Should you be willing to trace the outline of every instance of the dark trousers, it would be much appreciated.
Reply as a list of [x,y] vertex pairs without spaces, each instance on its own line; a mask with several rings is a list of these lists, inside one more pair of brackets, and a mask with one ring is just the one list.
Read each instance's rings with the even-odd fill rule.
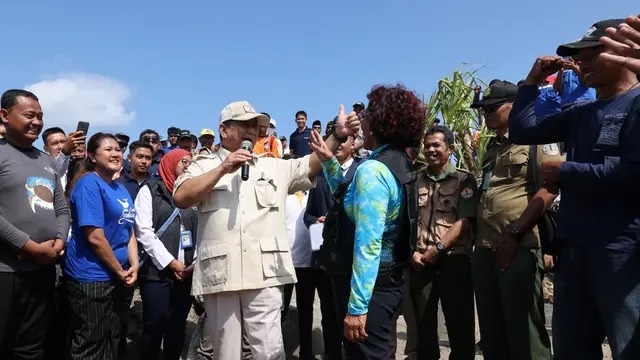
[[129,305],[126,301],[129,290],[125,288],[121,282],[115,280],[111,281],[82,283],[68,278],[64,281],[69,303],[71,336],[70,353],[70,360],[118,360],[120,335],[123,316]]
[[281,313],[281,322],[284,323],[284,322],[289,310],[292,297],[295,285],[296,284],[285,284],[283,290],[283,305]]
[[143,308],[143,329],[141,339],[141,359],[158,360],[161,350],[162,343],[162,358],[166,360],[178,360],[183,349],[187,316],[191,308],[192,299],[190,295],[191,287],[191,278],[185,281],[167,280],[154,281],[150,280],[141,280],[139,285]]
[[336,322],[336,313],[330,278],[325,272],[319,269],[309,268],[296,268],[296,274],[298,281],[295,286],[296,296],[296,302],[298,309],[298,318],[300,345],[300,360],[314,359],[312,348],[313,312],[313,307],[316,289],[317,289],[320,300],[322,319],[322,328],[326,359],[331,360],[342,360],[342,328],[338,328]]
[[126,304],[126,308],[123,315],[121,325],[119,345],[119,358],[122,359],[126,357],[127,351],[127,344],[128,346],[127,338],[129,327],[130,315],[131,307],[133,299],[134,291],[134,288],[124,288],[124,303]]
[[0,273],[0,359],[42,359],[44,355],[45,344],[47,339],[47,333],[51,318],[52,299],[55,287],[55,268],[36,271],[14,273],[8,272]]
[[410,291],[414,306],[418,324],[418,343],[417,358],[427,360],[440,360],[438,329],[438,303],[441,302],[446,324],[451,352],[449,356],[449,360],[473,360],[475,356],[475,321],[473,283],[471,268],[471,260],[469,255],[442,255],[433,266],[428,266],[419,271],[412,270],[410,274]]
[[[363,343],[356,343],[345,340],[344,345],[347,360],[378,360],[387,359],[389,355],[389,343],[392,335],[393,324],[401,304],[404,291],[404,268],[397,267],[392,269],[384,268],[379,271],[369,304],[365,330],[368,337]],[[350,291],[351,273],[344,275],[331,276],[339,325],[343,328],[343,321],[346,316]]]
[[518,247],[506,271],[499,270],[496,261],[496,253],[491,249],[476,247],[472,257],[472,268],[483,354],[486,360],[551,360],[550,340],[545,327],[544,304],[542,293],[543,262],[541,250]]
[[68,351],[67,345],[69,340],[68,327],[68,321],[69,315],[67,297],[64,290],[62,269],[60,265],[56,265],[56,283],[54,293],[52,297],[52,310],[51,308],[52,317],[48,331],[44,358],[47,360],[57,360],[64,359]]
[[553,343],[555,360],[573,360],[602,359],[601,345],[606,335],[614,359],[621,360],[640,359],[640,249],[631,249],[624,251],[616,251],[602,248],[594,249],[567,246],[561,249],[557,263],[554,284]]

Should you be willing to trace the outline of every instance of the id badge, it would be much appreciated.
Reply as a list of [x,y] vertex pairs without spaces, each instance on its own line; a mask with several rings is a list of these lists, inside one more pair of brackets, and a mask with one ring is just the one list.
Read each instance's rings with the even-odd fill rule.
[[181,231],[180,238],[180,245],[181,249],[188,249],[192,247],[193,246],[192,241],[192,236],[191,231],[187,230],[183,230],[185,231]]

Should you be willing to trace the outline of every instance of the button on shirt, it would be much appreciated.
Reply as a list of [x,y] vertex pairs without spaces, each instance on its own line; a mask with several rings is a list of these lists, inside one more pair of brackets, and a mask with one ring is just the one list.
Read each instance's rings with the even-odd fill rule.
[[[201,295],[221,292],[263,288],[296,282],[295,272],[289,248],[285,216],[287,195],[312,188],[314,184],[309,180],[309,156],[297,159],[287,160],[268,158],[259,158],[249,162],[249,179],[242,182],[239,168],[235,173],[224,175],[212,189],[197,205],[199,217],[197,258],[193,276],[192,295]],[[175,186],[176,190],[187,180],[203,174],[218,167],[230,153],[222,147],[218,152],[208,155],[196,156],[184,175],[177,179]]]

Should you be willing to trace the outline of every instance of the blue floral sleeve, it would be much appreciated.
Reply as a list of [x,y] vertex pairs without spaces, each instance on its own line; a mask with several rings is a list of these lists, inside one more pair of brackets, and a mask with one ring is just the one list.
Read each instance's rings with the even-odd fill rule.
[[335,156],[332,159],[322,162],[321,165],[324,174],[330,188],[332,194],[336,191],[339,186],[346,181],[345,177],[343,175],[341,166]]
[[382,239],[386,226],[389,204],[392,199],[398,196],[398,190],[394,176],[385,165],[377,161],[367,161],[360,166],[356,172],[349,191],[353,197],[353,201],[348,201],[345,209],[348,214],[353,214],[352,218],[355,224],[355,233],[354,256],[352,269],[351,290],[348,306],[348,313],[352,315],[360,315],[368,313],[368,306],[377,277],[382,250]]

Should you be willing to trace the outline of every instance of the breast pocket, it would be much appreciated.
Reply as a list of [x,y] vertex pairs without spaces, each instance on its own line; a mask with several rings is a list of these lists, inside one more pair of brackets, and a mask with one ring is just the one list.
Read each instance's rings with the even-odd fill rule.
[[455,188],[445,188],[441,187],[437,190],[438,192],[438,200],[436,204],[436,210],[440,212],[454,212],[457,208],[457,203],[455,200],[455,196],[457,189]]
[[265,237],[260,239],[261,257],[263,272],[265,278],[281,277],[293,275],[292,263],[290,257],[289,248],[287,239],[275,237]]
[[257,201],[260,207],[267,208],[278,208],[277,187],[273,180],[260,179],[255,182],[255,192]]
[[207,244],[200,249],[198,255],[200,266],[202,270],[202,281],[203,285],[216,285],[227,281],[228,273],[227,255],[228,251],[227,243],[216,243],[212,244]]
[[422,208],[426,206],[428,201],[429,196],[429,192],[428,189],[424,188],[420,188],[418,191],[418,207]]
[[211,191],[205,198],[200,208],[201,212],[206,213],[215,211],[224,208],[228,208],[234,199],[232,199],[233,194],[231,190],[232,184],[230,180],[225,176],[217,183]]
[[516,153],[508,152],[499,157],[499,162],[501,169],[496,171],[497,172],[499,171],[503,176],[508,178],[513,179],[526,176],[527,169],[528,163],[528,152],[520,153]]

